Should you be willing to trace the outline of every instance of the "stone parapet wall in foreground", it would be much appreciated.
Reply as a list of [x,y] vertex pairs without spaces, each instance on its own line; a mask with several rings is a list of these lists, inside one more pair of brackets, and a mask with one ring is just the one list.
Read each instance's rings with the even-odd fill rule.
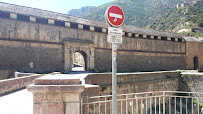
[[[180,71],[161,71],[157,72],[146,72],[126,73],[118,73],[117,76],[117,92],[118,94],[131,93],[148,92],[151,91],[176,91],[179,89],[179,85],[178,83],[180,79]],[[112,77],[111,73],[97,73],[93,74],[89,74],[85,79],[85,83],[88,84],[96,85],[100,86],[100,90],[98,93],[98,88],[90,88],[88,91],[86,87],[85,89],[82,93],[82,97],[87,96],[92,97],[90,96],[95,96],[108,95],[112,94]]]
[[13,91],[19,89],[23,88],[33,83],[33,80],[41,76],[41,74],[35,74],[33,75],[28,76],[17,78],[8,79],[4,80],[0,80],[0,95],[5,93]]
[[12,78],[14,77],[14,74],[15,70],[0,70],[0,80]]

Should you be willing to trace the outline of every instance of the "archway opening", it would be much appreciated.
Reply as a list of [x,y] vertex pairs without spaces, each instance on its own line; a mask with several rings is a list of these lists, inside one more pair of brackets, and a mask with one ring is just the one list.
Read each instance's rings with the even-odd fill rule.
[[72,71],[86,71],[87,67],[86,69],[86,53],[82,51],[76,51],[73,55],[73,62]]
[[197,70],[199,68],[199,64],[198,57],[194,57],[194,70]]

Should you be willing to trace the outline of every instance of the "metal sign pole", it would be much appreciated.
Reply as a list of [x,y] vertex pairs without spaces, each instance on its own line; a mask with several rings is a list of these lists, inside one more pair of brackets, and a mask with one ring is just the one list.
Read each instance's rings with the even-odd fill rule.
[[116,77],[117,69],[117,50],[116,43],[121,44],[122,42],[122,29],[116,28],[122,25],[124,21],[124,14],[121,8],[117,6],[113,5],[107,9],[105,13],[105,17],[106,23],[110,25],[112,27],[108,27],[108,32],[107,41],[110,43],[112,43],[112,114],[117,114],[117,75]]
[[116,43],[112,43],[112,114],[117,114],[117,79],[116,75],[117,71],[117,48]]

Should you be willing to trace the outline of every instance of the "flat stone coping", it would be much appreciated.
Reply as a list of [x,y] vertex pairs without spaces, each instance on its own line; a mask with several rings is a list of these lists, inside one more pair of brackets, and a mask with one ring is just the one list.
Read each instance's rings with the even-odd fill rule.
[[53,75],[48,74],[48,75],[43,76],[34,80],[34,84],[37,85],[69,85],[76,84],[80,84],[80,79],[79,77],[75,77],[74,75],[61,74]]
[[78,93],[82,92],[85,88],[85,86],[83,85],[77,84],[79,85],[36,85],[32,84],[32,85],[27,86],[27,90],[33,93],[38,92],[44,92],[42,93],[51,92],[62,92],[66,93],[70,92],[74,93]]
[[85,88],[96,88],[101,86],[98,85],[86,84],[85,85],[84,84]]
[[182,74],[191,75],[202,75],[203,77],[203,72],[184,72],[180,74],[184,75]]
[[[127,75],[130,74],[128,75],[135,74],[151,74],[164,73],[173,73],[182,72],[179,70],[173,70],[171,71],[160,71],[146,72],[131,72],[121,73],[117,73],[117,77],[119,75]],[[92,73],[87,75],[89,75],[102,74],[100,75],[105,74],[112,74],[112,72],[106,72],[104,73]]]

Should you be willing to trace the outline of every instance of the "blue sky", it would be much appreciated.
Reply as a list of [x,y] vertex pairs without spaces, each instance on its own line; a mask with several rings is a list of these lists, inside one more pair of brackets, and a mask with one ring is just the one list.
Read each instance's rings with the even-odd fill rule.
[[14,4],[19,5],[31,7],[36,8],[52,11],[62,13],[67,14],[69,10],[74,9],[78,9],[84,6],[98,6],[112,1],[114,0],[0,0],[2,2]]

